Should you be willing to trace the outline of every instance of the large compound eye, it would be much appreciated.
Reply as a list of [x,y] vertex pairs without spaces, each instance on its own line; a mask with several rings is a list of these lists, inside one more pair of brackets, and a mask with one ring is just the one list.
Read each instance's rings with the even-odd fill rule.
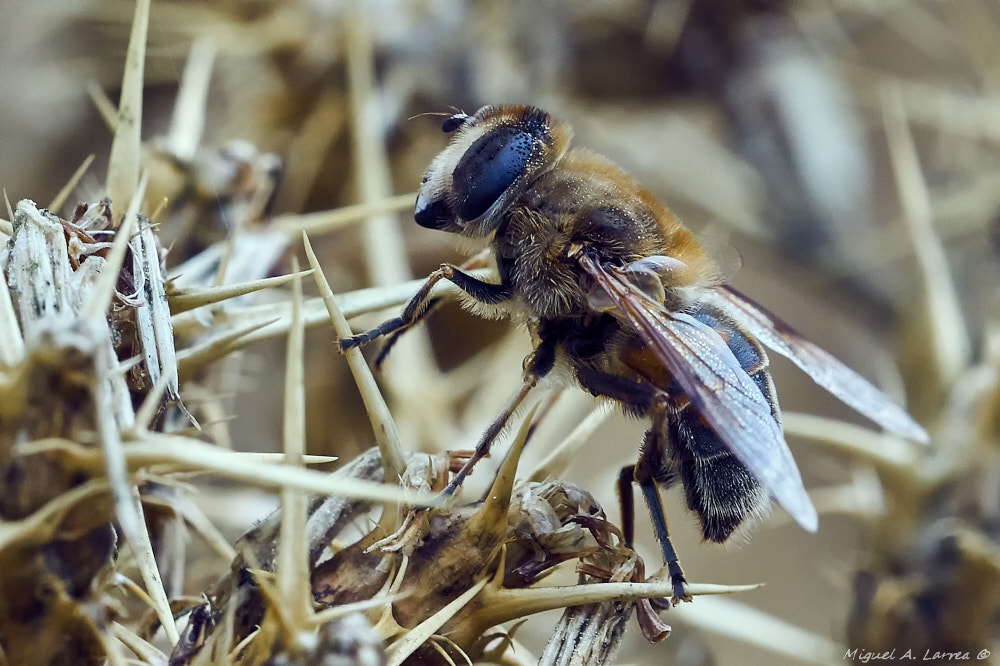
[[526,132],[512,127],[503,127],[487,133],[473,143],[459,162],[453,173],[453,186],[458,198],[458,215],[465,221],[473,220],[483,215],[524,172],[532,153],[535,138]]

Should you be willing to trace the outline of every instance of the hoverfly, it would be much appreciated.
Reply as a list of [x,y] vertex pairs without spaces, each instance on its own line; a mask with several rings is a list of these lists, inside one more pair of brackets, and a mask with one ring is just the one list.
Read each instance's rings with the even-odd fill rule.
[[[473,455],[445,492],[453,493],[539,380],[551,374],[572,378],[591,394],[616,401],[628,414],[651,419],[637,464],[624,470],[619,485],[624,513],[632,507],[631,482],[637,482],[649,507],[676,602],[686,598],[683,572],[672,547],[657,485],[683,484],[689,509],[697,514],[705,538],[723,543],[745,519],[767,508],[771,497],[807,531],[817,530],[817,516],[783,436],[779,408],[764,346],[789,358],[824,388],[883,427],[915,440],[927,441],[927,434],[909,415],[875,387],[739,292],[720,284],[715,267],[693,235],[670,210],[613,163],[589,151],[570,148],[571,128],[542,110],[528,106],[487,106],[471,115],[457,113],[446,120],[442,130],[454,136],[425,172],[415,208],[415,221],[423,227],[456,233],[493,251],[500,281],[484,282],[449,264],[440,266],[399,316],[368,332],[340,341],[344,349],[390,335],[388,344],[426,313],[432,285],[443,279],[453,282],[479,310],[495,311],[526,323],[536,346],[524,364],[523,387],[483,435]],[[630,520],[625,523],[626,540],[631,541]]]

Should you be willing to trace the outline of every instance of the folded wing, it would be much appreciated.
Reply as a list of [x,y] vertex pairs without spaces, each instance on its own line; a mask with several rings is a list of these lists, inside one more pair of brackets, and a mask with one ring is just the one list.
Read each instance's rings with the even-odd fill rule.
[[728,286],[707,291],[704,301],[716,306],[742,325],[749,333],[767,347],[788,358],[807,374],[819,385],[852,408],[886,429],[913,440],[926,443],[929,439],[927,432],[902,408],[869,382],[824,350],[802,337],[789,326],[749,298]]
[[714,329],[686,314],[670,312],[612,269],[606,269],[588,257],[582,257],[581,264],[615,305],[612,312],[630,325],[664,365],[707,422],[729,449],[790,515],[806,530],[815,531],[817,527],[817,514],[803,486],[797,467],[784,439],[780,425],[773,418],[770,405],[720,336]]

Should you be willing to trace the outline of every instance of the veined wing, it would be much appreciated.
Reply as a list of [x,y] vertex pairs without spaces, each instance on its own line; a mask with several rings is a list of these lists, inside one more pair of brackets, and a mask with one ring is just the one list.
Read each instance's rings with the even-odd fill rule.
[[929,439],[927,432],[902,408],[876,387],[821,348],[801,336],[788,325],[749,298],[729,287],[722,287],[707,291],[704,300],[719,308],[745,327],[749,333],[770,349],[788,358],[807,374],[819,385],[852,408],[886,429],[916,441],[927,443]]
[[772,416],[769,404],[723,340],[714,329],[686,314],[670,313],[621,276],[607,270],[585,255],[580,264],[607,294],[614,306],[614,313],[633,327],[673,377],[707,422],[731,451],[789,514],[806,530],[815,531],[817,527],[817,514],[803,486],[797,467],[784,439],[781,428]]

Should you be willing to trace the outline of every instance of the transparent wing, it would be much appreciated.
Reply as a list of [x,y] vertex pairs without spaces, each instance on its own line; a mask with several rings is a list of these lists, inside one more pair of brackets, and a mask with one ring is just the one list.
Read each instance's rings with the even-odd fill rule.
[[849,406],[884,428],[916,441],[925,443],[929,441],[928,433],[903,409],[876,387],[821,348],[802,337],[788,325],[744,295],[728,287],[722,287],[707,292],[704,300],[718,307],[746,328],[749,333],[767,347],[791,360],[819,385]]
[[714,329],[686,314],[670,313],[621,276],[605,269],[588,257],[582,257],[581,264],[608,296],[614,306],[613,312],[622,318],[635,330],[673,377],[707,422],[729,449],[769,491],[775,500],[806,530],[815,531],[817,527],[817,514],[803,486],[797,467],[784,439],[781,428],[772,416],[769,403],[741,366],[725,342]]

